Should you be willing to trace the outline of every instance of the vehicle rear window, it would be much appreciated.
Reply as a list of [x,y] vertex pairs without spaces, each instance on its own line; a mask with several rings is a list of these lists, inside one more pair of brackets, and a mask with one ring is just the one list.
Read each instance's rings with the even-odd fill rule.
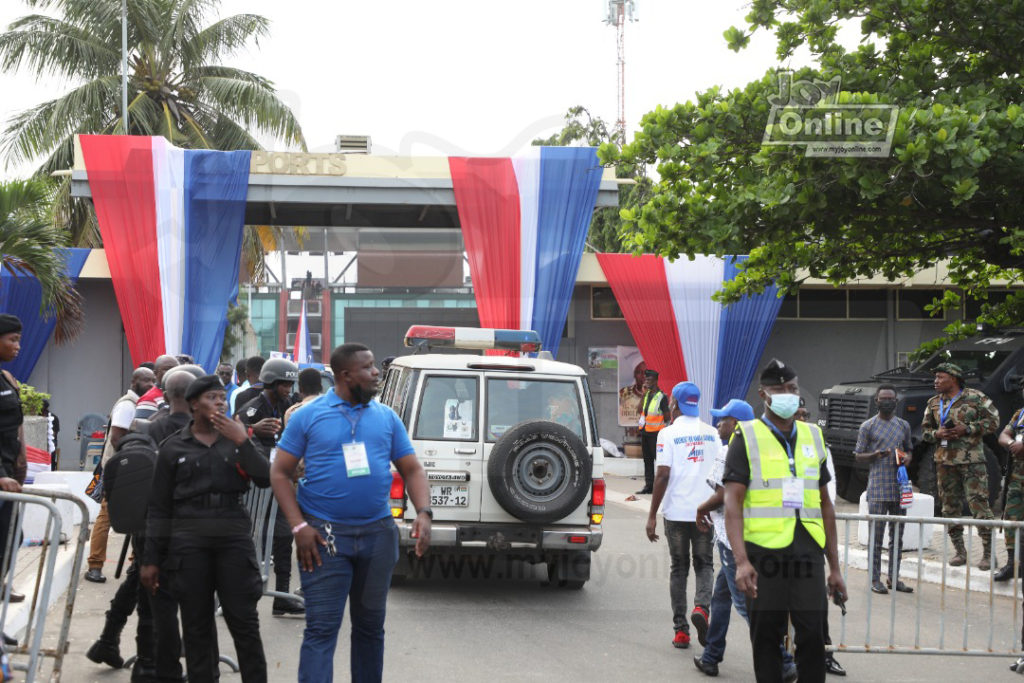
[[474,441],[478,439],[477,424],[478,379],[473,376],[452,377],[431,375],[426,377],[419,406],[414,436],[415,439],[436,440]]
[[537,380],[530,381],[517,379],[489,378],[487,382],[486,439],[493,442],[518,423],[528,420],[539,419],[553,421],[572,429],[586,444],[587,440],[583,428],[582,411],[577,383],[571,381]]

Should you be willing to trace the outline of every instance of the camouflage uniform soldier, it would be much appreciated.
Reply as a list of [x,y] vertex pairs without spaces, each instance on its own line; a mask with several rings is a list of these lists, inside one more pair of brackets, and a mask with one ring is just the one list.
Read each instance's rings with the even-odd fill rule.
[[[942,363],[934,369],[935,376],[934,387],[938,394],[929,400],[922,424],[922,436],[925,441],[938,444],[934,455],[936,465],[937,485],[943,516],[949,518],[961,516],[965,497],[972,515],[976,519],[994,519],[989,504],[988,480],[982,436],[997,431],[999,424],[999,415],[991,400],[980,391],[964,387],[963,373],[960,367],[951,363]],[[948,532],[957,554],[950,560],[950,566],[963,566],[968,560],[963,539],[963,526],[949,527]],[[981,529],[979,533],[982,539],[984,553],[978,568],[984,571],[991,569],[991,529]]]
[[[1024,407],[1015,413],[1000,435],[999,442],[1009,453],[1011,457],[1008,475],[1009,481],[1003,518],[1010,521],[1024,521]],[[1016,535],[1012,530],[1006,530],[1006,544],[1008,555],[1007,564],[997,572],[994,581],[1006,581],[1013,578]],[[1021,569],[1018,565],[1018,576],[1021,576]],[[1024,388],[1024,378],[1020,384]]]

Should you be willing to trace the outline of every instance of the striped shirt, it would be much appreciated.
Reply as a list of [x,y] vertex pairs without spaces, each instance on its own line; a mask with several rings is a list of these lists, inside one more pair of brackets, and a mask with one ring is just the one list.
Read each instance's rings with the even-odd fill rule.
[[[863,453],[900,449],[907,453],[912,452],[911,431],[908,421],[894,416],[888,421],[877,415],[865,421],[860,427],[854,453]],[[898,466],[891,452],[889,457],[873,460],[871,464],[866,499],[870,502],[897,502],[901,499],[897,476]]]

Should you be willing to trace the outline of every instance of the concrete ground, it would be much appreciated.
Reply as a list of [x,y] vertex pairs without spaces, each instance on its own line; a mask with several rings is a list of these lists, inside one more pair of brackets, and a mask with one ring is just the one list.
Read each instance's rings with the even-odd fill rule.
[[[594,557],[593,578],[582,591],[568,591],[545,585],[545,573],[537,567],[517,567],[516,576],[412,580],[392,591],[389,600],[385,680],[414,680],[418,683],[456,683],[483,680],[514,683],[565,679],[599,681],[702,679],[691,660],[701,647],[680,651],[670,646],[672,631],[668,594],[669,562],[665,542],[650,544],[644,534],[647,500],[629,504],[623,500],[641,484],[627,477],[610,477],[604,546]],[[1007,652],[1013,645],[1015,625],[1019,631],[1021,609],[1011,597],[997,596],[948,588],[943,597],[937,584],[922,584],[917,595],[872,596],[871,633],[867,634],[867,574],[851,568],[848,575],[850,598],[845,626],[836,607],[829,612],[833,638],[847,645],[887,645],[890,640],[890,614],[895,604],[895,645],[935,647],[943,636],[947,647],[962,647],[966,622],[968,648],[986,648],[991,624],[992,649]],[[1008,677],[1013,657],[971,658],[949,654],[936,656],[844,653],[837,656],[853,681],[941,681]],[[101,629],[104,610],[118,583],[111,579],[100,585],[82,582],[71,626],[71,640],[62,681],[66,683],[128,683],[129,673],[94,665],[83,654]],[[272,618],[269,599],[259,605],[271,681],[295,681],[303,621],[297,618]],[[744,622],[733,617],[727,654],[719,678],[724,681],[754,681],[748,636]],[[349,624],[345,619],[335,660],[337,680],[348,680]],[[218,619],[223,653],[234,654],[222,619]],[[119,544],[112,536],[107,576],[112,577]],[[123,641],[122,653],[131,654],[133,619]],[[241,678],[224,670],[223,681],[237,681]],[[919,634],[915,611],[920,606]]]

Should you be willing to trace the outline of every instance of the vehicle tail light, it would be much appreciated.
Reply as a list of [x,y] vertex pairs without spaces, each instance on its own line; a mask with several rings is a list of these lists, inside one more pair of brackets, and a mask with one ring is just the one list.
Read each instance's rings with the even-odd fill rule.
[[393,477],[390,492],[390,505],[393,518],[400,518],[404,516],[405,510],[405,487],[404,478],[396,471],[392,473]]
[[590,518],[592,524],[601,524],[603,520],[606,495],[606,484],[604,479],[594,479],[592,482],[592,497],[590,503]]

